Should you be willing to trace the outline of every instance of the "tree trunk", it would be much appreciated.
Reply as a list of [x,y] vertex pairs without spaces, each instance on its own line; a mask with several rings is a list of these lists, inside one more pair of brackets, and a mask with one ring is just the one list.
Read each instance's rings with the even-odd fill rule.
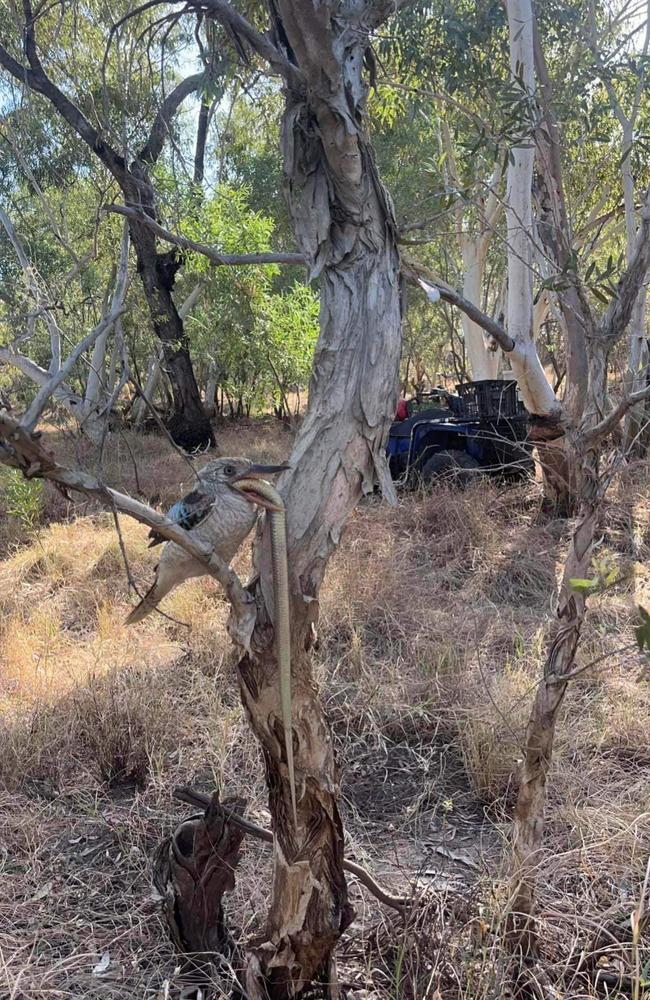
[[[544,476],[545,495],[547,502],[564,513],[571,509],[573,475],[561,438],[564,432],[563,409],[546,377],[533,337],[533,235],[532,186],[535,149],[530,137],[526,137],[512,151],[507,173],[506,215],[508,256],[508,297],[507,302],[508,332],[516,345],[508,356],[525,405],[533,424],[531,436],[539,445],[538,450]],[[511,69],[514,78],[521,81],[531,101],[531,114],[534,90],[533,17],[530,0],[508,0],[507,7],[510,38]]]
[[[292,626],[293,736],[298,802],[298,829],[294,831],[284,743],[276,659],[273,651],[271,570],[267,531],[255,556],[261,575],[253,590],[259,610],[252,652],[239,663],[241,694],[254,731],[263,748],[276,841],[272,904],[264,937],[255,950],[269,998],[289,997],[326,968],[329,955],[351,918],[343,872],[343,833],[338,808],[338,776],[329,729],[314,684],[309,649],[318,607],[318,591],[327,560],[337,543],[343,523],[364,490],[372,488],[375,462],[381,462],[386,433],[395,407],[399,352],[398,258],[390,230],[381,252],[369,254],[360,240],[344,267],[326,267],[322,277],[322,325],[306,415],[290,459],[292,470],[280,485],[287,502]],[[251,966],[247,986],[252,997],[268,995],[254,991],[261,972]]]
[[594,451],[584,454],[579,447],[574,460],[581,473],[579,514],[565,565],[557,615],[558,624],[545,662],[543,680],[538,686],[527,728],[525,750],[515,814],[510,932],[512,944],[526,956],[536,952],[537,938],[533,921],[536,877],[536,868],[540,864],[543,842],[547,776],[551,765],[556,725],[568,682],[563,680],[573,669],[585,613],[585,598],[582,592],[573,592],[569,580],[588,578],[597,524],[597,510],[600,490],[597,469],[597,455]]
[[[507,173],[506,213],[508,258],[507,329],[516,346],[509,355],[528,413],[547,416],[561,409],[545,376],[532,335],[533,299],[533,241],[532,185],[534,158],[534,149],[530,138],[526,137],[512,151]],[[522,80],[527,93],[532,97],[534,90],[532,12],[530,0],[509,0],[507,4],[511,43],[511,67],[514,76]]]
[[587,339],[594,334],[593,316],[575,268],[572,236],[565,199],[562,173],[561,152],[562,141],[553,106],[553,91],[535,19],[533,22],[534,63],[540,85],[540,94],[544,128],[537,128],[536,144],[539,167],[539,215],[538,232],[546,252],[561,274],[570,281],[568,286],[557,293],[563,318],[566,354],[566,387],[564,397],[564,408],[575,422],[581,418],[586,396],[588,376]]
[[512,942],[525,954],[535,951],[536,937],[532,921],[536,873],[543,841],[546,779],[550,768],[557,717],[573,668],[585,612],[585,594],[571,585],[573,579],[589,579],[592,550],[598,527],[598,516],[609,476],[599,477],[598,461],[603,438],[615,429],[624,412],[620,405],[613,412],[608,405],[608,354],[625,333],[650,262],[650,189],[647,194],[632,261],[618,283],[617,292],[588,346],[589,360],[588,392],[582,420],[578,428],[570,437],[580,507],[564,571],[558,610],[559,623],[547,657],[543,680],[537,690],[527,732],[525,754],[515,818],[511,921]]
[[102,390],[106,391],[107,387],[104,370],[107,345],[111,328],[107,328],[96,340],[91,358],[90,367],[86,383],[85,398],[85,407],[89,412],[98,407]]
[[204,405],[206,412],[210,417],[215,415],[216,411],[216,394],[218,381],[216,365],[213,363],[209,366],[205,392]]
[[[648,355],[646,324],[647,291],[644,285],[640,291],[635,302],[630,322],[628,337],[629,343],[628,368],[625,386],[628,393],[644,388]],[[625,214],[627,262],[631,261],[635,251],[637,227],[637,216],[635,202],[635,186],[632,167],[633,122],[629,121],[623,129],[623,155],[622,172]],[[641,433],[646,415],[646,404],[640,404],[631,409],[626,417],[624,438],[626,450],[639,456],[643,455],[645,442]]]
[[287,507],[293,662],[293,740],[298,802],[298,826],[294,830],[283,733],[276,658],[273,647],[273,592],[268,527],[255,549],[257,620],[250,651],[238,665],[243,702],[264,754],[275,843],[272,902],[263,939],[255,943],[248,967],[246,985],[250,997],[283,1000],[326,973],[331,952],[352,915],[343,875],[343,834],[338,807],[338,778],[330,731],[314,684],[310,652],[322,577],[348,516],[363,493],[371,490],[377,478],[391,498],[394,494],[383,451],[396,404],[401,341],[400,330],[399,260],[392,206],[380,182],[365,127],[366,86],[362,74],[370,27],[358,9],[350,26],[332,5],[305,0],[278,0],[274,36],[285,39],[293,60],[310,84],[287,83],[282,139],[289,204],[296,238],[321,286],[321,328],[315,356],[307,410],[290,458],[291,469],[278,483]]
[[160,348],[156,347],[150,357],[147,367],[147,375],[145,384],[143,388],[144,399],[139,395],[135,402],[132,413],[134,428],[139,429],[147,418],[150,412],[147,402],[153,405],[155,395],[159,385],[162,374],[160,357],[159,354]]
[[[204,411],[189,354],[188,339],[184,331],[183,322],[174,302],[172,291],[180,263],[176,249],[165,253],[157,253],[155,236],[147,226],[131,219],[129,225],[137,260],[137,264],[155,333],[161,341],[163,352],[163,368],[168,377],[172,392],[173,413],[166,426],[175,442],[188,451],[214,445],[215,441],[210,423]],[[142,210],[144,206],[127,198],[127,204]]]
[[[480,326],[463,313],[461,319],[468,363],[474,380],[495,379],[498,373],[499,359],[497,352],[489,350],[484,332]],[[485,257],[484,237],[473,237],[466,234],[461,238],[461,247],[463,263],[463,296],[480,307],[482,302],[483,280]]]

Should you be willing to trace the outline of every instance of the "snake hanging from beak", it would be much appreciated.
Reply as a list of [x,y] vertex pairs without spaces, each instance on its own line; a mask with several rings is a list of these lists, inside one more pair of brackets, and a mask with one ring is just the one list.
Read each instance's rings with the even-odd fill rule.
[[294,823],[297,829],[297,805],[293,751],[292,713],[291,646],[286,525],[286,513],[283,499],[275,488],[265,480],[256,478],[247,479],[245,476],[233,483],[247,498],[265,509],[270,522],[270,529],[275,615],[274,628],[279,677],[280,695],[286,754]]

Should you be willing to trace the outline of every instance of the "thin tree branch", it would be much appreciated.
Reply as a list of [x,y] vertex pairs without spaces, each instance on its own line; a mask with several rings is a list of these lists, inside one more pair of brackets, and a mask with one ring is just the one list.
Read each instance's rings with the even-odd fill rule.
[[502,325],[489,316],[455,289],[437,276],[428,268],[413,260],[402,257],[402,271],[407,279],[417,284],[420,277],[437,288],[442,299],[459,308],[490,335],[506,353],[514,350],[515,344]]
[[51,310],[45,300],[39,281],[40,276],[29,260],[19,237],[8,215],[0,205],[0,219],[20,263],[25,283],[36,304],[39,314],[43,316],[50,336],[51,354],[50,371],[57,371],[60,365],[61,339],[61,331]]
[[[17,368],[33,382],[39,386],[43,386],[50,381],[51,374],[25,355],[9,347],[0,347],[0,361]],[[81,405],[82,398],[77,394],[65,383],[60,383],[53,393],[54,398],[70,408]]]
[[195,10],[208,11],[230,32],[237,38],[241,38],[279,74],[295,87],[301,90],[305,87],[304,77],[299,68],[289,61],[271,42],[265,35],[260,32],[225,0],[189,0],[187,6]]
[[[408,898],[393,896],[377,883],[367,870],[354,862],[344,859],[343,868],[352,874],[381,902],[388,906],[401,912],[410,904]],[[261,827],[232,810],[223,809],[227,819],[246,833],[266,843],[272,844],[274,840],[272,832]],[[174,797],[181,801],[200,808],[207,808],[212,801],[209,797],[187,786],[179,786],[174,791]]]
[[635,302],[650,267],[650,187],[646,193],[633,255],[628,266],[617,284],[617,294],[608,308],[599,326],[599,332],[611,348],[624,334],[631,317]]
[[24,427],[30,430],[34,428],[48,401],[58,387],[67,377],[81,356],[98,338],[106,330],[111,327],[117,318],[124,310],[124,300],[128,284],[128,256],[129,246],[128,227],[125,222],[121,249],[120,260],[111,310],[71,351],[65,362],[39,390],[22,420]]
[[64,119],[95,153],[118,180],[123,177],[126,167],[124,159],[116,153],[79,109],[48,77],[37,54],[34,31],[34,19],[29,3],[24,0],[24,8],[26,16],[25,34],[25,50],[31,66],[27,67],[15,60],[4,47],[0,44],[0,64],[18,81],[25,84],[34,91],[46,97],[60,113]]
[[607,435],[615,428],[627,411],[637,404],[650,398],[650,386],[646,386],[645,388],[629,394],[617,404],[605,418],[584,434],[584,440],[591,445]]
[[155,220],[131,207],[112,204],[104,207],[106,211],[119,214],[145,225],[151,229],[157,237],[173,245],[189,250],[197,252],[207,257],[215,266],[227,266],[245,264],[268,264],[273,263],[305,265],[306,261],[304,255],[297,253],[268,252],[245,254],[224,254],[209,245],[200,243],[183,236],[175,234],[158,224]]

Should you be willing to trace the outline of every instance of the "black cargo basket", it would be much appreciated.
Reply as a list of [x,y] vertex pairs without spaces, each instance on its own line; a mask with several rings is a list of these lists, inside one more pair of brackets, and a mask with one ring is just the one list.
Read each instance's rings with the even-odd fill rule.
[[459,416],[476,419],[487,420],[497,420],[516,416],[520,411],[517,393],[517,383],[513,381],[496,380],[490,379],[460,384],[456,386],[459,397]]

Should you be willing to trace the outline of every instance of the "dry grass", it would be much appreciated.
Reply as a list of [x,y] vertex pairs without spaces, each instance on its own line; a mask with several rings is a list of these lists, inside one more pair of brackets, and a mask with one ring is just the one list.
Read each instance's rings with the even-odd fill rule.
[[[339,975],[350,998],[487,997],[499,992],[504,967],[499,935],[507,902],[505,841],[528,708],[540,672],[565,543],[566,524],[541,520],[536,486],[502,489],[485,482],[465,491],[405,497],[394,511],[371,498],[354,514],[323,591],[317,668],[344,768],[343,787],[350,854],[369,863],[394,888],[410,885],[428,898],[406,928],[387,922],[353,889],[359,917],[342,947]],[[224,603],[211,580],[190,582],[165,602],[164,612],[192,629],[156,615],[130,631],[121,624],[131,603],[112,519],[89,504],[75,505],[48,491],[42,525],[27,533],[13,523],[2,532],[7,556],[0,565],[1,844],[4,894],[0,906],[0,995],[17,999],[178,997],[179,979],[148,879],[148,855],[184,812],[170,797],[178,782],[245,793],[254,817],[266,823],[261,760],[243,721],[228,656]],[[604,970],[631,968],[630,945],[611,943],[611,926],[628,925],[650,853],[650,684],[642,678],[636,653],[610,657],[573,683],[566,700],[549,789],[548,850],[540,860],[540,898],[545,930],[544,968],[563,997],[592,996],[580,950],[588,946]],[[580,663],[614,651],[630,642],[635,603],[650,603],[650,494],[631,474],[610,502],[600,552],[621,567],[619,583],[592,601]],[[164,508],[191,479],[191,469],[154,436],[129,440],[143,494]],[[229,908],[234,925],[247,934],[264,911],[269,875],[267,853],[250,843]],[[276,461],[288,453],[291,437],[269,421],[222,431],[220,451]],[[132,573],[145,586],[156,558],[145,546],[145,528],[123,522]],[[136,491],[132,460],[123,440],[103,475],[124,490]],[[92,971],[107,951],[111,963],[102,975]],[[245,575],[248,556],[242,552],[237,568]],[[55,441],[73,459],[70,441]]]

